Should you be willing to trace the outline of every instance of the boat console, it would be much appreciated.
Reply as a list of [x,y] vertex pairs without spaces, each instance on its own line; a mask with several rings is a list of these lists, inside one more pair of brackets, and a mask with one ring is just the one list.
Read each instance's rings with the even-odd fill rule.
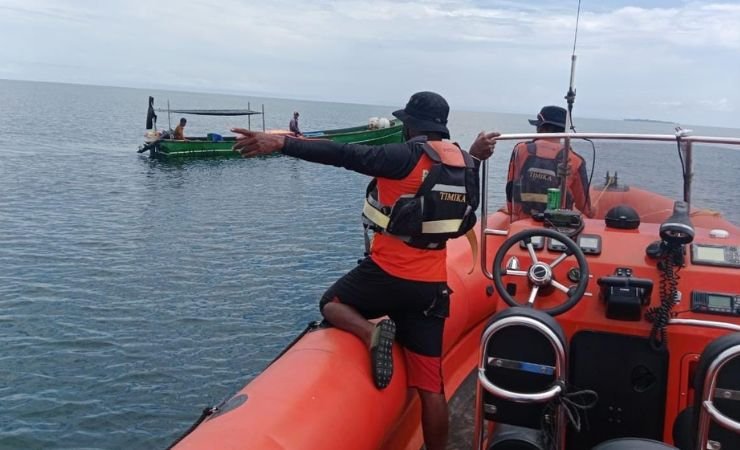
[[[464,238],[447,242],[448,283],[453,293],[443,341],[444,392],[451,397],[450,447],[495,450],[685,450],[740,450],[740,228],[715,214],[690,207],[691,144],[696,142],[740,145],[740,139],[653,135],[530,134],[501,136],[496,139],[522,141],[543,137],[663,141],[684,147],[684,189],[684,198],[678,202],[647,190],[617,182],[616,173],[601,187],[591,188],[592,212],[588,218],[574,211],[550,210],[536,217],[513,221],[505,209],[488,214],[486,194],[481,201],[479,270],[469,271],[475,252]],[[178,449],[224,448],[357,449],[394,449],[417,450],[423,446],[418,397],[408,395],[407,372],[401,346],[393,345],[394,375],[388,387],[381,391],[374,387],[363,342],[338,328],[308,327],[266,370],[227,401],[208,409],[177,445]],[[482,193],[487,193],[487,167],[482,164]]]
[[[500,211],[488,217],[482,231],[485,241],[481,262],[485,273],[493,282],[499,302],[498,312],[483,331],[477,380],[475,449],[656,449],[677,448],[685,450],[740,448],[740,228],[719,217],[694,214],[686,201],[673,201],[650,192],[623,186],[598,192],[600,203],[593,217],[583,217],[577,212],[548,211],[532,218],[515,221]],[[527,421],[510,405],[527,405]],[[534,313],[552,316],[551,322]]]
[[[676,416],[691,403],[689,399],[696,390],[691,380],[708,343],[724,335],[740,336],[740,289],[738,268],[734,263],[734,245],[716,244],[706,229],[695,230],[688,219],[685,204],[678,202],[673,215],[661,224],[644,224],[631,230],[610,227],[598,219],[585,219],[582,231],[570,237],[548,228],[541,228],[535,219],[511,223],[511,237],[497,244],[490,276],[503,303],[510,307],[493,318],[482,339],[481,362],[479,369],[479,427],[476,435],[479,448],[536,448],[533,433],[540,435],[540,442],[551,442],[541,448],[590,449],[611,438],[637,437],[658,442],[670,442]],[[541,311],[557,320],[547,322],[548,333],[531,323],[531,313]],[[574,391],[599,399],[585,403],[562,397]],[[530,404],[527,421],[512,412],[515,404]],[[561,356],[558,347],[536,335],[564,336]],[[738,433],[726,434],[722,448],[737,448]],[[549,429],[536,425],[538,420],[550,423],[563,421],[564,414],[571,423]],[[519,436],[522,447],[505,447],[501,442],[513,443],[514,436]],[[499,327],[502,316],[511,329],[508,335]],[[740,365],[727,367],[740,381]],[[736,425],[740,418],[717,414]],[[494,430],[500,422],[505,440]],[[505,393],[512,386],[519,386],[523,391]],[[576,415],[581,423],[576,428],[572,421]],[[560,393],[551,393],[558,386]]]

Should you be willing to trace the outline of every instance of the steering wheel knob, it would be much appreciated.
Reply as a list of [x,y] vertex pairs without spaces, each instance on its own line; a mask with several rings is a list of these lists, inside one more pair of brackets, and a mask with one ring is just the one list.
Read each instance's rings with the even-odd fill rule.
[[545,286],[549,284],[552,280],[553,276],[551,267],[547,264],[542,262],[537,262],[531,266],[528,272],[528,277],[531,282],[536,286]]

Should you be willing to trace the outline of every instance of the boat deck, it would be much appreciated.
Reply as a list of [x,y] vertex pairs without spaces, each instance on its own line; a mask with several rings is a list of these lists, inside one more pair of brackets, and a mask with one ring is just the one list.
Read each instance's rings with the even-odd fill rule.
[[474,435],[474,417],[475,409],[476,377],[477,371],[473,370],[465,380],[450,400],[448,404],[450,417],[449,440],[447,447],[448,450],[468,450],[472,448]]

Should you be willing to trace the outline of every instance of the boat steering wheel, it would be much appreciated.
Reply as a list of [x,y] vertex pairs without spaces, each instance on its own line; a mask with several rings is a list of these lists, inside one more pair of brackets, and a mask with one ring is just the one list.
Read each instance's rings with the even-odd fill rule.
[[[565,293],[568,297],[565,301],[554,307],[540,310],[552,316],[557,316],[571,309],[583,298],[589,279],[588,266],[584,253],[575,242],[560,232],[548,229],[539,228],[522,231],[511,236],[501,245],[494,258],[492,271],[494,284],[499,294],[509,306],[525,306],[534,308],[539,289],[550,286]],[[557,240],[565,246],[566,250],[551,263],[539,261],[531,241],[533,237],[547,237]],[[555,280],[553,269],[570,256],[574,256],[577,261],[580,274],[577,284],[573,287],[568,287]],[[508,250],[521,241],[525,243],[532,265],[526,270],[502,268],[502,264]],[[503,282],[503,275],[527,277],[532,288],[525,304],[516,300],[507,290]]]

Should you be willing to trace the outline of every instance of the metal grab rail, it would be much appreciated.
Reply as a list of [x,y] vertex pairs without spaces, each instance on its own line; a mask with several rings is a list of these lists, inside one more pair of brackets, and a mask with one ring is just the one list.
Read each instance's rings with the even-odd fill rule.
[[705,143],[735,145],[740,145],[740,138],[704,136],[693,136],[686,134],[685,130],[682,130],[674,135],[666,134],[640,134],[618,133],[532,133],[510,134],[503,134],[495,138],[496,141],[521,140],[551,138],[587,139],[608,140],[632,140],[641,141],[674,142],[678,141],[689,143]]
[[712,361],[707,370],[703,385],[702,400],[698,429],[697,450],[704,450],[707,448],[710,420],[711,418],[721,426],[736,433],[740,433],[740,423],[726,416],[715,407],[712,400],[715,394],[717,377],[719,372],[725,364],[735,357],[740,357],[740,345],[736,345],[724,351],[716,358]]
[[[563,344],[554,332],[544,324],[532,318],[523,316],[512,316],[500,320],[486,328],[481,338],[481,351],[477,377],[478,381],[476,389],[475,428],[475,438],[474,449],[481,450],[483,445],[484,421],[483,390],[503,399],[521,403],[541,403],[546,402],[562,394],[567,376],[566,371],[567,364],[565,350]],[[543,391],[534,393],[520,393],[507,390],[496,385],[488,380],[485,374],[487,362],[488,344],[492,336],[499,331],[510,326],[524,326],[535,329],[546,337],[552,346],[556,354],[555,371],[555,381],[552,386]],[[560,406],[558,406],[555,441],[557,449],[563,449],[564,445],[566,420]]]
[[726,329],[731,331],[740,332],[740,325],[730,323],[714,321],[710,321],[698,319],[677,319],[676,318],[668,320],[668,325],[677,325],[694,326],[712,328]]

